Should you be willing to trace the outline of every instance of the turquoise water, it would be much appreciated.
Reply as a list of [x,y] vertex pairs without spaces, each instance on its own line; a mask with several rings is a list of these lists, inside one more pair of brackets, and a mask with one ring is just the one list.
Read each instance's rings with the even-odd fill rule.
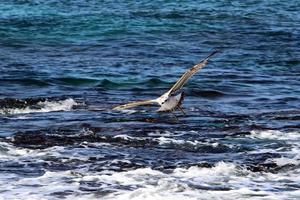
[[[264,0],[260,1],[135,1],[57,0],[44,1],[40,0],[0,1],[0,197],[20,199],[28,198],[65,199],[154,199],[214,199],[218,198],[229,199],[299,199],[299,175],[300,59],[300,3],[293,1]],[[206,67],[192,77],[182,90],[187,94],[183,106],[187,114],[175,113],[178,121],[170,113],[158,114],[153,107],[137,108],[131,111],[113,112],[112,107],[129,101],[155,98],[167,91],[182,73],[205,57],[215,48],[221,50]]]

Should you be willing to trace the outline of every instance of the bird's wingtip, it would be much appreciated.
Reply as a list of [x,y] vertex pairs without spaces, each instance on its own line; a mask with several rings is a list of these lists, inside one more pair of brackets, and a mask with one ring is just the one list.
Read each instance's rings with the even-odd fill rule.
[[213,49],[211,53],[204,59],[207,60],[214,55],[221,52],[222,51],[218,48],[214,48],[216,49]]
[[117,110],[122,110],[122,107],[120,106],[116,106],[114,107],[110,110],[119,111]]

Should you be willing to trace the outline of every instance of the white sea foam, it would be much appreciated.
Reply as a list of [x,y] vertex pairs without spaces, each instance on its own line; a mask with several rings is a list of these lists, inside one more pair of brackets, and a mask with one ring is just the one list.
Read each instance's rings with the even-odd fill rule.
[[156,136],[171,137],[178,136],[176,137],[186,135],[187,133],[190,134],[199,134],[198,132],[194,131],[168,131],[169,130],[162,131],[156,130],[158,131],[148,133],[148,136]]
[[[135,200],[146,199],[187,199],[231,199],[235,198],[240,199],[296,199],[300,195],[299,191],[284,191],[285,184],[300,184],[299,170],[291,171],[288,173],[280,173],[276,174],[268,173],[256,173],[243,169],[232,163],[218,162],[215,167],[209,168],[203,168],[194,166],[189,168],[177,168],[171,173],[165,173],[148,168],[144,168],[123,172],[119,172],[91,173],[82,171],[78,173],[68,170],[69,171],[52,172],[48,171],[43,175],[39,177],[29,178],[21,178],[11,177],[9,183],[7,177],[0,177],[0,190],[5,188],[10,189],[3,193],[7,198],[22,199],[55,199],[53,195],[54,192],[75,191],[67,195],[67,199],[99,199],[92,193],[87,193],[80,190],[80,182],[92,182],[99,183],[99,190],[106,190],[111,189],[113,192],[105,196],[101,196],[101,199],[118,199],[122,200],[131,199]],[[281,187],[281,191],[277,192],[275,191]],[[123,187],[132,189],[118,189]]]
[[121,135],[117,135],[113,137],[116,138],[118,138],[126,140],[130,140],[135,138],[128,135],[124,134]]
[[196,147],[202,145],[206,145],[214,147],[216,147],[220,144],[216,142],[209,142],[194,140],[190,140],[176,139],[164,137],[160,137],[156,139],[159,143],[161,145],[167,145],[169,144],[184,145],[192,146]]
[[279,158],[272,158],[267,160],[266,162],[273,162],[277,164],[278,166],[291,165],[300,165],[300,132],[284,132],[276,130],[269,130],[265,131],[251,131],[251,135],[249,137],[257,139],[267,140],[278,141],[284,142],[286,145],[286,147],[280,147],[276,149],[262,149],[251,152],[254,153],[267,153],[265,152],[274,153],[279,153],[284,154]]
[[22,114],[31,113],[44,112],[63,111],[68,111],[72,110],[73,106],[78,105],[78,104],[74,99],[70,98],[68,98],[68,99],[56,101],[52,101],[38,102],[37,104],[38,108],[27,107],[25,108],[14,108],[4,109],[0,109],[0,114]]
[[[171,137],[172,133],[167,131],[165,134],[161,134],[164,136],[156,137],[157,138],[149,137],[136,137],[125,135],[118,135],[114,136],[114,138],[118,138],[126,140],[130,140],[141,141],[146,139],[158,142],[159,145],[163,146],[167,146],[171,145],[172,146],[174,145],[184,147],[196,148],[200,147],[204,145],[206,146],[210,146],[214,148],[217,148],[220,144],[217,142],[212,142],[193,140],[187,140]],[[183,133],[178,134],[174,133],[177,136],[181,136],[182,134]],[[159,136],[155,134],[153,135],[151,134],[151,136],[157,136]],[[224,146],[233,147],[230,145],[226,145]]]
[[251,135],[248,137],[263,139],[267,139],[284,140],[300,140],[300,133],[298,132],[283,132],[276,130],[268,130],[264,131],[251,131]]
[[[6,162],[10,160],[14,163],[28,163],[29,160],[36,163],[43,162],[47,162],[48,157],[63,158],[61,162],[69,159],[86,160],[87,164],[71,170],[51,171],[45,169],[45,173],[39,176],[25,177],[12,173],[4,173],[0,174],[0,187],[1,195],[7,199],[60,199],[61,197],[53,195],[53,193],[66,193],[66,199],[104,199],[111,200],[118,199],[122,200],[131,199],[135,200],[146,199],[152,200],[153,199],[184,199],[182,200],[204,199],[300,199],[300,191],[296,189],[300,184],[300,169],[297,167],[279,171],[277,173],[265,172],[256,172],[250,171],[239,165],[233,162],[232,163],[220,161],[210,168],[192,166],[187,168],[177,167],[172,171],[167,173],[149,168],[141,168],[122,172],[118,172],[106,170],[90,171],[85,152],[81,155],[82,149],[62,147],[54,147],[42,150],[31,150],[15,147],[4,142],[0,144],[0,161]],[[273,140],[280,140],[288,143],[289,148],[282,149],[276,152],[282,154],[282,158],[275,158],[270,160],[280,165],[290,164],[299,165],[299,143],[295,132],[290,133],[274,132],[269,133],[253,132],[252,138],[267,140],[271,138],[266,134],[273,134]],[[108,193],[97,196],[97,192],[85,191],[81,189],[83,182],[94,182],[95,186],[85,185],[99,191],[111,191]],[[87,150],[88,146],[83,150],[90,152],[90,155],[101,156],[97,150],[97,145],[102,148],[110,148],[111,152],[113,147],[105,147],[101,144],[88,144],[93,147]],[[164,138],[157,138],[164,144],[178,142],[180,143],[184,141],[174,141]],[[126,159],[122,160],[115,159],[110,162],[115,163],[121,162],[130,163],[131,161]],[[127,139],[133,139],[124,135],[119,135],[115,137]],[[197,141],[194,145],[200,145]]]
[[[93,179],[102,182],[110,183],[111,185],[134,186],[135,189],[128,191],[119,190],[103,198],[104,199],[135,199],[133,200],[145,199],[229,199],[237,198],[244,199],[275,199],[294,198],[299,197],[299,192],[295,191],[289,191],[273,192],[278,188],[284,188],[284,185],[290,181],[288,173],[270,174],[272,173],[255,173],[238,167],[232,163],[218,162],[215,167],[211,168],[189,167],[191,168],[177,168],[171,173],[163,173],[159,171],[148,168],[139,169],[126,172],[115,173],[111,175],[94,175]],[[300,177],[292,180],[296,183],[300,183]],[[294,177],[298,171],[293,172]]]

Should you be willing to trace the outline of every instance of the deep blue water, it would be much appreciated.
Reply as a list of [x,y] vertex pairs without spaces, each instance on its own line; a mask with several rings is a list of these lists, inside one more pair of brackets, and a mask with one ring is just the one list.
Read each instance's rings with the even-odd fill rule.
[[[143,1],[49,0],[0,0],[0,192],[0,196],[20,199],[87,198],[128,199],[183,199],[249,198],[258,199],[296,199],[300,197],[300,92],[300,2],[284,0],[240,1]],[[208,65],[190,79],[183,89],[186,95],[183,105],[186,115],[176,112],[178,121],[169,113],[158,114],[152,106],[122,112],[112,111],[112,107],[129,101],[155,98],[167,91],[182,73],[205,57],[216,47],[222,51],[212,58]]]

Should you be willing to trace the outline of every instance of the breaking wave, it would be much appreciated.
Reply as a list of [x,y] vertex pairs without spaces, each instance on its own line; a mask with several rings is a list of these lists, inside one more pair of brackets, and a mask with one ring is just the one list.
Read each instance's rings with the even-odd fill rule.
[[27,104],[25,100],[21,106],[19,101],[19,107],[5,107],[0,109],[0,114],[22,114],[31,113],[44,112],[63,111],[70,111],[75,106],[79,104],[73,99],[71,98],[67,98],[69,99],[59,100],[52,100],[54,101],[49,100],[39,101],[32,105],[27,106],[23,106]]
[[[18,144],[17,140],[23,140],[26,134],[29,138],[30,133],[25,133],[22,137],[17,135],[6,142],[0,142],[0,156],[1,164],[0,189],[7,198],[23,199],[25,193],[27,199],[39,199],[43,198],[60,199],[126,199],[228,199],[296,199],[300,197],[299,188],[300,180],[299,176],[300,152],[299,143],[300,137],[298,132],[284,132],[272,130],[258,131],[251,131],[250,135],[233,136],[229,141],[239,141],[251,139],[258,144],[258,148],[246,152],[231,152],[238,155],[242,153],[244,157],[276,151],[279,156],[263,160],[255,166],[246,162],[217,160],[213,164],[205,161],[187,165],[174,165],[174,167],[158,168],[153,165],[154,158],[146,165],[123,149],[123,145],[131,146],[131,152],[135,149],[141,153],[149,148],[173,148],[178,150],[179,156],[188,152],[190,148],[200,148],[200,146],[210,146],[214,148],[224,145],[222,140],[208,142],[192,140],[182,140],[175,137],[183,136],[184,132],[179,133],[165,132],[160,135],[156,132],[150,133],[151,137],[137,137],[124,134],[107,137],[103,135],[93,136],[92,130],[85,129],[78,135],[66,135],[59,137],[58,132],[47,142],[64,139],[62,143],[55,146],[51,145],[45,148],[25,148]],[[75,142],[77,136],[77,142],[63,144],[67,138],[73,138]],[[270,142],[280,144],[277,148],[269,149]],[[268,164],[273,167],[273,171],[265,168]],[[108,155],[102,153],[107,151],[114,153]],[[234,148],[228,144],[226,148]],[[36,134],[36,137],[41,137],[41,134]],[[209,154],[202,154],[204,158]],[[35,141],[32,137],[29,141]],[[257,170],[260,166],[262,170]]]

